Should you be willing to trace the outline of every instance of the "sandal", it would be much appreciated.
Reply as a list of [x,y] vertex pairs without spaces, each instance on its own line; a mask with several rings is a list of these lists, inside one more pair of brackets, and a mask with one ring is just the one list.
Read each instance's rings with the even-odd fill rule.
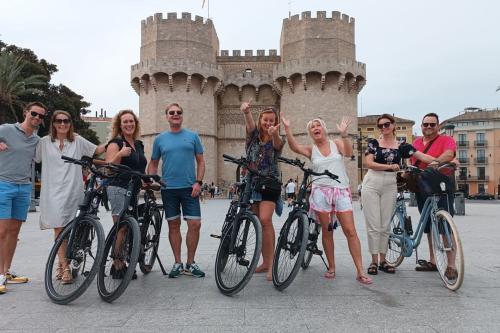
[[385,262],[381,262],[378,268],[380,269],[378,270],[384,271],[386,273],[394,274],[395,272],[395,267],[392,266],[387,264],[387,262],[383,261]]
[[425,260],[418,260],[419,267],[418,265],[415,269],[417,271],[438,271],[437,266],[434,264]]
[[355,279],[360,283],[366,285],[372,284],[373,282],[374,281],[370,278],[365,276],[359,276]]
[[446,269],[445,274],[444,274],[447,279],[451,281],[454,280],[456,280],[458,277],[458,273],[456,269],[448,266]]
[[56,272],[55,276],[56,280],[61,280],[61,279],[63,275],[63,268],[61,263],[59,263],[57,269],[56,268]]
[[334,279],[335,277],[335,272],[333,272],[327,271],[326,273],[325,271],[324,278],[329,279]]
[[378,273],[377,263],[373,263],[373,261],[369,266],[367,272],[368,274],[373,275],[377,275]]
[[63,270],[63,273],[61,278],[62,284],[72,284],[73,282],[72,273],[70,268],[67,268]]

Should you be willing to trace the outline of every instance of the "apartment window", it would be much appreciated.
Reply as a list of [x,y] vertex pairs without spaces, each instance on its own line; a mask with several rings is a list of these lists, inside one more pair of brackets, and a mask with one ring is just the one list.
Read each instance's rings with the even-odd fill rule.
[[486,177],[485,171],[485,167],[477,167],[477,171],[478,179],[481,180],[485,180],[485,175]]
[[467,150],[459,150],[459,159],[466,159],[467,157]]
[[477,152],[477,158],[479,159],[483,159],[484,161],[485,155],[485,150],[483,149],[477,149],[476,154]]
[[460,167],[459,174],[459,179],[462,180],[466,180],[467,178],[467,168],[465,167]]
[[476,133],[476,140],[478,144],[484,144],[485,142],[485,133]]

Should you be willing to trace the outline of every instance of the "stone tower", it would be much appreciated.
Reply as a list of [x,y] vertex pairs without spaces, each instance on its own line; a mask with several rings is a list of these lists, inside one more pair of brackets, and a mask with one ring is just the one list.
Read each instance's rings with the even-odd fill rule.
[[[223,184],[235,180],[234,166],[223,162],[221,155],[225,153],[235,156],[244,155],[245,131],[243,116],[239,110],[240,103],[252,99],[254,117],[262,107],[273,106],[288,116],[299,141],[308,142],[305,125],[311,118],[320,117],[326,121],[330,134],[336,134],[336,125],[343,116],[349,116],[353,121],[350,135],[357,131],[357,96],[365,83],[365,65],[356,61],[354,37],[354,19],[333,11],[330,18],[325,11],[319,11],[314,19],[309,11],[283,20],[279,56],[276,50],[256,50],[233,50],[231,56],[228,50],[219,50],[218,38],[212,21],[196,16],[193,22],[189,13],[183,13],[179,19],[176,13],[169,13],[165,19],[158,13],[141,23],[141,62],[132,66],[131,82],[140,99],[140,117],[144,141],[149,154],[154,137],[168,127],[164,113],[165,106],[173,101],[179,103],[185,110],[184,125],[199,132],[205,148],[206,170],[205,181]],[[357,185],[356,162],[346,158],[346,163],[352,187]],[[300,176],[297,170],[283,166],[283,179]],[[286,146],[284,156],[294,156]]]

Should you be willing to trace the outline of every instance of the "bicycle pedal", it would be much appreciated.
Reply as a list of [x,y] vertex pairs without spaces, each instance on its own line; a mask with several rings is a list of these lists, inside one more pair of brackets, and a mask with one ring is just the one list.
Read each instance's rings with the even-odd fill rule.
[[210,237],[218,239],[221,239],[221,236],[219,235],[214,234],[210,234]]
[[242,266],[248,267],[250,263],[248,260],[244,259],[241,259],[237,262]]

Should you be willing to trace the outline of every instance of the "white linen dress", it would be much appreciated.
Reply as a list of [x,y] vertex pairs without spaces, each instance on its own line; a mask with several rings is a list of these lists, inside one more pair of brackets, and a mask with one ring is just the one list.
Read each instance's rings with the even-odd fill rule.
[[73,142],[64,139],[64,146],[62,152],[59,148],[59,138],[52,142],[50,136],[45,136],[40,140],[36,149],[35,162],[42,162],[40,205],[40,217],[39,221],[41,230],[64,227],[75,217],[78,206],[83,200],[84,194],[84,186],[81,166],[70,163],[65,163],[61,158],[62,154],[79,160],[82,156],[93,156],[97,146],[76,134]]

